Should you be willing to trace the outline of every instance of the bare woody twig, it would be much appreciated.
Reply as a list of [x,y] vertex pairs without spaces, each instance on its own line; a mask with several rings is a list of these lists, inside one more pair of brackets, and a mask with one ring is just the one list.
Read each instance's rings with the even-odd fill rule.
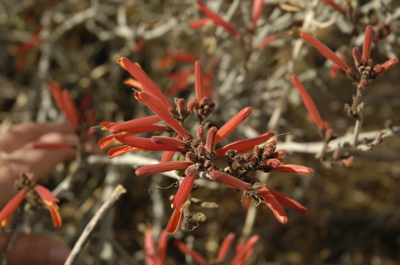
[[105,201],[101,207],[96,213],[87,225],[82,233],[82,234],[74,246],[64,265],[72,265],[76,259],[91,234],[96,226],[106,213],[112,207],[122,194],[126,192],[125,188],[120,185],[118,185],[114,190],[110,197]]

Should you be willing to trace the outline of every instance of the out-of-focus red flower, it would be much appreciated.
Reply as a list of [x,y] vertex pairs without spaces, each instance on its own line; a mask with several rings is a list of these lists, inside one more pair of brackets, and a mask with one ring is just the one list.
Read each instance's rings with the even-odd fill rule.
[[[22,174],[17,186],[20,190],[17,195],[12,198],[0,212],[0,227],[4,227],[6,226],[11,215],[18,207],[22,202],[26,198],[32,207],[38,207],[37,202],[41,201],[48,209],[52,218],[54,227],[60,227],[62,223],[61,217],[59,213],[57,204],[58,200],[55,196],[53,196],[49,190],[44,187],[39,185],[35,185],[32,181],[34,177],[33,173],[26,174]],[[25,195],[29,194],[29,196]],[[37,198],[41,198],[38,200]]]

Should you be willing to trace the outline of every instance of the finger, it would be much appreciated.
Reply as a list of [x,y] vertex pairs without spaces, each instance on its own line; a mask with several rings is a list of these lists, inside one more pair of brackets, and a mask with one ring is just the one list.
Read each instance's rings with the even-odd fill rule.
[[[16,193],[17,191],[14,186],[15,181],[21,172],[31,172],[35,174],[35,180],[39,180],[43,178],[53,171],[54,167],[59,163],[64,161],[71,160],[75,157],[76,150],[72,148],[55,149],[31,148],[32,144],[31,143],[13,152],[5,158],[0,159],[0,184],[1,190],[0,203],[0,207],[4,206]],[[74,146],[78,140],[76,135],[56,133],[49,133],[41,137],[42,140],[48,143],[69,143]]]
[[[35,234],[29,234],[27,235],[19,235],[11,252],[8,258],[8,264],[23,265],[23,264],[38,265],[49,264],[56,265],[63,264],[68,256],[70,251],[69,248],[56,240],[43,235]],[[8,243],[11,236],[11,234],[0,234],[0,252],[3,253],[6,249]]]
[[43,135],[49,132],[72,133],[73,131],[70,125],[66,123],[46,123],[40,124],[33,122],[23,122],[25,123],[17,124],[10,128],[10,130],[0,135],[0,152],[4,152],[9,153],[20,148],[29,142],[33,141]]

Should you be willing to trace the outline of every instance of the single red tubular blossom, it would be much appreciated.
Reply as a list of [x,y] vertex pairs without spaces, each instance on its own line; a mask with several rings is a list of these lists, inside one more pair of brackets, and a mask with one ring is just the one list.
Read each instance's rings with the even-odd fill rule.
[[193,162],[189,161],[168,161],[170,162],[165,162],[157,164],[152,165],[144,166],[140,168],[135,171],[136,175],[141,176],[145,176],[157,173],[159,173],[180,169],[185,168],[193,164]]
[[174,151],[166,151],[163,155],[160,161],[161,162],[166,162],[171,161],[176,152]]
[[209,18],[202,18],[204,19],[199,19],[194,21],[190,23],[189,27],[192,29],[196,29],[203,26],[207,24],[209,24],[214,23],[212,22],[214,21]]
[[127,78],[129,79],[126,79],[123,83],[130,86],[137,88],[141,90],[145,90],[143,89],[143,85],[138,81],[132,78]]
[[251,188],[251,184],[250,184],[239,179],[235,177],[230,175],[223,172],[217,171],[212,171],[210,174],[211,179],[213,179],[213,180],[224,184],[231,187],[244,190],[247,190]]
[[151,265],[157,265],[155,260],[156,256],[156,251],[154,242],[154,238],[152,232],[152,228],[147,226],[144,239],[144,248],[146,256],[146,264]]
[[156,262],[157,265],[163,265],[165,260],[167,247],[168,241],[168,235],[166,230],[162,230],[161,234],[160,235],[158,247],[158,253],[157,257]]
[[68,143],[51,143],[37,142],[33,144],[33,148],[47,149],[56,150],[60,149],[73,148],[74,146]]
[[[340,67],[338,65],[334,64],[333,64],[331,69],[330,72],[330,76],[331,78],[335,78],[340,70]],[[344,60],[344,51],[340,51],[339,55],[338,55],[341,60]]]
[[[380,65],[375,65],[373,69],[375,71],[376,77],[376,78],[383,74],[386,71],[391,68],[399,62],[398,58],[394,58],[394,59],[387,60],[387,61]],[[379,67],[376,71],[377,66],[379,66]]]
[[67,89],[62,91],[64,104],[65,109],[63,110],[68,120],[76,132],[77,130],[78,132],[78,122],[79,118],[78,111]]
[[196,97],[198,104],[203,99],[204,95],[203,78],[202,67],[201,60],[200,62],[199,60],[195,62],[195,91]]
[[78,113],[76,109],[76,107],[71,98],[68,91],[66,90],[61,90],[61,89],[57,82],[51,81],[50,84],[51,93],[59,108],[64,114],[75,131],[79,130],[78,129]]
[[264,4],[264,1],[262,0],[255,0],[253,1],[252,14],[252,30],[255,30],[257,26],[257,22],[261,15]]
[[182,213],[180,209],[174,209],[173,213],[167,225],[166,230],[169,233],[174,233],[177,231],[182,215]]
[[330,49],[322,43],[310,35],[306,33],[303,32],[299,34],[303,39],[312,45],[323,55],[328,59],[332,61],[340,67],[341,69],[350,74],[352,74],[352,71],[350,67],[342,60]]
[[362,64],[367,66],[369,58],[371,49],[372,37],[372,27],[369,25],[368,25],[365,30],[365,34],[363,46],[362,55]]
[[25,189],[22,189],[10,200],[0,212],[0,227],[4,227],[6,226],[11,215],[19,206],[24,199],[25,196],[27,192]]
[[270,159],[268,159],[264,161],[259,165],[264,166],[266,166],[274,168],[282,164],[282,161],[278,159],[272,158]]
[[201,265],[209,265],[208,261],[199,254],[199,253],[192,249],[187,247],[183,242],[179,241],[174,241],[175,246],[184,254],[186,255],[190,255],[196,263],[197,263]]
[[268,36],[255,48],[258,50],[260,50],[267,46],[268,44],[274,40],[276,40],[278,36],[274,34]]
[[62,220],[58,210],[57,202],[59,201],[48,189],[42,186],[38,185],[34,186],[34,190],[38,193],[40,197],[48,208],[53,222],[54,227],[58,227],[62,226]]
[[227,122],[218,130],[216,138],[216,143],[220,142],[222,140],[226,137],[242,122],[251,114],[251,109],[252,108],[248,107],[242,110]]
[[288,173],[296,173],[302,175],[309,175],[313,173],[313,170],[310,168],[303,166],[297,165],[285,164],[271,169],[271,171],[277,172]]
[[296,75],[291,75],[291,80],[293,84],[300,94],[301,98],[309,113],[320,130],[324,128],[324,124],[316,107],[313,101],[309,95],[307,91],[299,80]]
[[236,141],[224,146],[216,151],[216,157],[224,155],[228,150],[233,149],[237,151],[238,153],[242,153],[251,149],[256,145],[260,144],[268,140],[275,135],[275,133],[269,132],[253,138],[252,138]]
[[151,124],[147,125],[140,127],[129,129],[123,132],[130,134],[137,134],[149,132],[165,131],[169,129],[170,128],[166,125]]
[[249,257],[252,253],[254,249],[253,248],[254,246],[258,241],[260,237],[258,235],[254,235],[248,239],[245,244],[241,246],[236,249],[236,253],[234,257],[230,263],[230,265],[239,264],[244,264],[244,263]]
[[263,198],[266,204],[273,212],[278,221],[284,224],[287,223],[288,219],[286,214],[283,209],[279,203],[270,191],[264,186],[258,190],[258,194]]
[[185,150],[184,149],[179,147],[160,144],[156,144],[151,141],[151,139],[139,137],[132,136],[124,134],[116,134],[115,137],[117,140],[124,144],[141,149],[149,151],[177,151],[181,152]]
[[211,127],[208,132],[206,140],[206,144],[205,146],[208,152],[210,152],[210,153],[215,151],[216,140],[217,132],[217,128],[215,127]]
[[172,59],[177,62],[181,62],[186,63],[193,62],[197,60],[198,60],[198,56],[195,55],[191,53],[179,51],[168,51],[167,50],[166,55]]
[[[180,135],[185,139],[188,140],[192,138],[192,137],[182,126],[171,114],[168,109],[167,109],[162,106],[148,94],[143,92],[139,92],[134,94],[139,98],[139,100],[143,102],[145,104],[156,114],[173,129]],[[168,151],[172,151],[170,150],[165,150]]]
[[356,47],[355,46],[352,50],[352,54],[354,61],[354,63],[357,69],[362,63],[362,57],[360,52],[358,48]]
[[129,152],[133,151],[142,150],[142,149],[135,147],[124,145],[125,146],[121,146],[115,147],[109,150],[108,153],[109,159],[113,158],[126,153]]
[[267,189],[271,192],[278,202],[292,209],[302,215],[307,215],[308,211],[307,209],[296,201],[277,191],[271,188],[269,188]]
[[197,1],[197,3],[203,13],[215,23],[215,25],[221,26],[222,27],[227,31],[232,34],[235,38],[240,39],[241,37],[241,35],[235,30],[233,26],[220,17],[220,16],[209,9],[207,8],[205,4],[199,1]]
[[151,139],[152,142],[158,144],[162,144],[166,145],[173,146],[185,149],[188,145],[187,143],[179,139],[174,138],[165,136],[153,136]]
[[109,135],[105,137],[103,137],[103,138],[99,140],[98,144],[100,148],[100,149],[104,149],[106,148],[116,141],[115,137],[113,136],[115,135]]
[[346,12],[332,0],[322,0],[322,2],[323,2],[328,5],[329,5],[333,8],[338,11],[343,15],[345,16],[346,14]]
[[111,127],[121,123],[122,122],[111,122],[107,121],[105,122],[101,122],[99,123],[101,127],[101,131],[102,130],[104,131],[109,130],[110,127],[111,129]]
[[138,65],[132,62],[128,59],[124,57],[121,57],[118,61],[119,64],[142,84],[143,88],[143,92],[144,91],[149,94],[152,95],[155,101],[159,101],[167,110],[172,109],[173,109],[173,106],[162,92],[158,87],[147,75]]
[[155,115],[151,116],[143,117],[123,122],[116,124],[109,128],[109,132],[114,134],[120,132],[138,128],[153,124],[157,122],[161,121],[160,117],[156,116],[158,115]]
[[217,258],[217,262],[215,263],[220,263],[222,264],[225,259],[230,247],[231,246],[233,241],[235,237],[234,233],[229,233],[225,238],[220,247],[219,250]]
[[189,198],[195,179],[195,176],[185,176],[183,180],[179,187],[177,192],[172,202],[173,207],[181,211],[184,205]]

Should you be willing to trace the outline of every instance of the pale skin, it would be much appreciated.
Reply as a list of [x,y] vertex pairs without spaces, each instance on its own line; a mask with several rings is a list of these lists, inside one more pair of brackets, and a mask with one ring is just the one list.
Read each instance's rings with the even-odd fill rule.
[[[35,176],[35,180],[39,182],[52,172],[57,164],[64,161],[71,160],[75,157],[75,152],[74,148],[51,149],[37,148],[33,148],[33,143],[37,142],[54,143],[68,143],[75,147],[78,142],[78,138],[69,124],[51,123],[38,124],[33,122],[26,122],[12,126],[7,132],[0,135],[0,210],[17,192],[13,184],[21,172],[33,172]],[[56,240],[43,235],[35,234],[20,235],[17,240],[8,260],[9,264],[55,264],[53,265],[63,264],[69,253],[69,248]],[[4,253],[10,234],[0,233],[0,253]]]

